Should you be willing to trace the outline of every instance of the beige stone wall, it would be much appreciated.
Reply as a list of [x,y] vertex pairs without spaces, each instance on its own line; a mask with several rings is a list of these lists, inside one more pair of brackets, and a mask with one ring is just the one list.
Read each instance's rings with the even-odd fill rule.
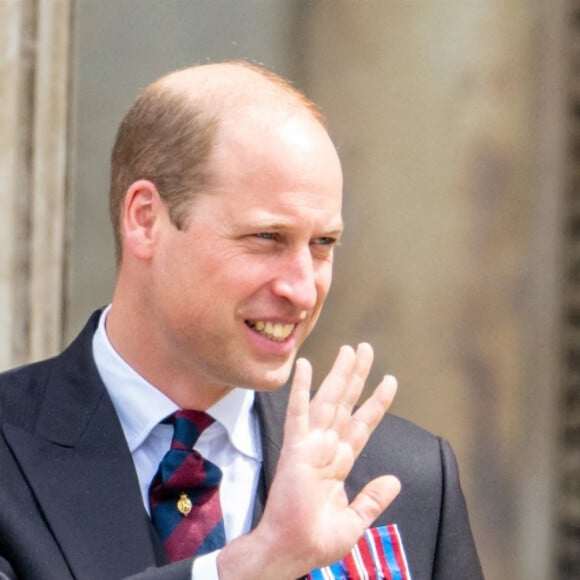
[[555,324],[558,314],[557,275],[558,213],[558,114],[549,107],[562,107],[557,86],[544,90],[545,78],[557,83],[558,54],[552,37],[561,5],[497,0],[428,2],[354,2],[310,3],[306,12],[304,84],[325,111],[343,160],[346,179],[346,237],[338,253],[336,275],[329,306],[309,349],[312,357],[329,365],[340,342],[371,340],[377,352],[377,374],[388,371],[398,376],[401,385],[394,411],[449,439],[457,453],[487,580],[549,579],[554,445],[553,409],[557,392]]

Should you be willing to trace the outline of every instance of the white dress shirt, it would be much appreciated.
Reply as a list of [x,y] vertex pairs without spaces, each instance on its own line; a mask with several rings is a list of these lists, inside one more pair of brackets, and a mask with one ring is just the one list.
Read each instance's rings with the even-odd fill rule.
[[[250,530],[255,499],[262,461],[262,454],[258,421],[253,411],[254,391],[237,387],[206,411],[216,420],[201,435],[193,448],[222,469],[223,477],[220,486],[220,499],[227,542]],[[93,354],[98,371],[107,389],[120,420],[121,425],[134,461],[145,508],[149,514],[148,488],[162,458],[169,449],[173,433],[173,426],[159,423],[179,408],[175,403],[135,371],[113,348],[106,334],[105,325],[109,307],[101,315],[98,328],[93,337]],[[192,572],[192,580],[217,580],[217,551],[195,559]]]

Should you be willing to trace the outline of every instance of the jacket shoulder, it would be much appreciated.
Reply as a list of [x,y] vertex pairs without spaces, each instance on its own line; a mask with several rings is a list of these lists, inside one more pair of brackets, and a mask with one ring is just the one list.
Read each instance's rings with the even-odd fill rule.
[[[405,489],[416,497],[423,497],[423,492],[429,490],[433,491],[433,484],[441,485],[442,469],[442,440],[433,434],[409,421],[396,416],[388,414],[376,428],[358,459],[352,476],[356,478],[361,473],[361,482],[385,474],[392,474],[397,476]],[[430,498],[434,495],[429,493]]]
[[97,311],[91,317],[77,338],[61,353],[51,358],[4,371],[0,373],[0,423],[7,421],[31,431],[34,424],[46,392],[51,382],[59,384],[89,371],[93,371],[92,348],[92,339],[101,311]]
[[12,423],[30,429],[37,415],[39,406],[42,400],[46,387],[57,357],[30,364],[0,373],[0,423],[8,420]]

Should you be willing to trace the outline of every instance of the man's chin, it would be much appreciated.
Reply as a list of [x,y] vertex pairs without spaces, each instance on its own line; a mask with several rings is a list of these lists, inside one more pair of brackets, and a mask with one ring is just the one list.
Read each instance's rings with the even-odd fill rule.
[[267,371],[263,373],[258,377],[253,377],[247,388],[250,388],[256,391],[266,392],[275,391],[281,388],[288,383],[292,369],[293,364],[293,360],[278,368]]

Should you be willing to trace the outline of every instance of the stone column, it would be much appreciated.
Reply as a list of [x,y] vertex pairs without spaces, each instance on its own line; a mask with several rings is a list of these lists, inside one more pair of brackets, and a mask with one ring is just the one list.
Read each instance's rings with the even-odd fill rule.
[[72,0],[3,0],[0,5],[0,173],[2,177],[0,226],[0,369],[53,354],[61,348],[63,320],[66,226],[67,222],[66,191],[70,32]]

